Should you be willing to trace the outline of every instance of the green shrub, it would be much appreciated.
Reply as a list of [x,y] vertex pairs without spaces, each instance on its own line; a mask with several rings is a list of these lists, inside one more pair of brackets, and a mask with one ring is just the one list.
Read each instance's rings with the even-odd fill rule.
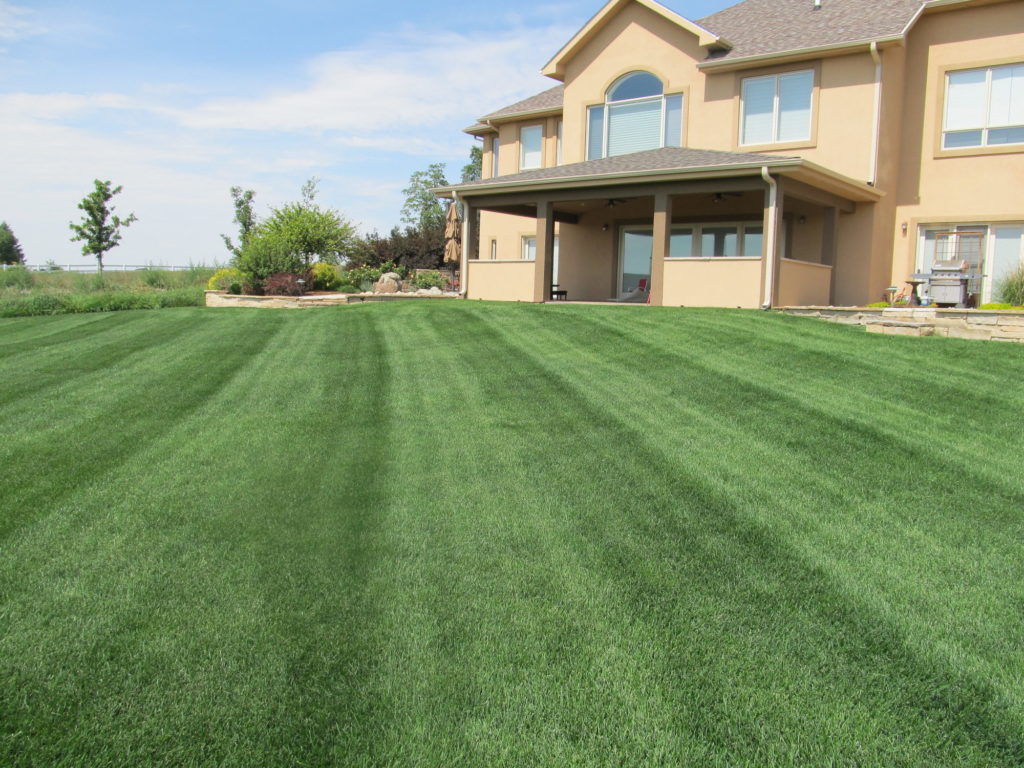
[[207,283],[207,290],[230,290],[231,284],[236,284],[240,285],[244,278],[240,270],[232,267],[219,269],[210,277]]
[[413,281],[415,289],[422,289],[435,287],[445,289],[448,282],[446,278],[437,270],[420,270],[416,275]]
[[19,266],[17,267],[0,270],[0,288],[9,288],[23,290],[30,290],[33,286],[35,282],[32,272],[24,267]]
[[887,308],[890,306],[889,302],[885,301],[876,302],[870,303],[865,306],[868,308]]
[[1021,265],[1015,270],[1000,280],[997,287],[997,293],[1001,301],[1007,303],[1017,306],[1024,305],[1024,265]]
[[292,250],[287,238],[271,233],[264,233],[245,244],[238,258],[236,266],[242,273],[247,290],[251,293],[262,294],[266,280],[272,275],[285,273],[292,274],[305,273],[305,267],[301,256]]
[[1020,310],[1024,309],[1024,306],[1009,304],[1011,303],[988,303],[980,306],[979,308],[983,310]]
[[341,279],[337,267],[328,263],[318,262],[312,266],[312,289],[320,291],[336,291],[341,284]]

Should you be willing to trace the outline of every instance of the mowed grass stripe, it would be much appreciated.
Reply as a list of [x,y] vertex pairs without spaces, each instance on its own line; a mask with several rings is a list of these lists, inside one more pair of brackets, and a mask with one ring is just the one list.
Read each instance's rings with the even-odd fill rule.
[[[228,381],[241,367],[252,365],[273,331],[270,318],[236,315],[238,329],[228,338],[222,325],[212,328],[196,310],[173,317],[175,331],[171,334],[155,333],[148,344],[122,356],[116,355],[108,368],[89,370],[88,355],[81,361],[88,371],[68,378],[64,387],[50,392],[47,398],[8,404],[0,414],[0,428],[7,438],[0,447],[0,507],[9,511],[0,521],[0,540],[19,526],[40,518],[65,495],[98,483],[104,473],[193,411]],[[76,358],[52,360],[53,367],[64,371]],[[180,342],[179,332],[192,327],[189,346]]]
[[[890,417],[922,408],[910,393],[895,392],[846,409],[879,356],[876,342],[842,327],[788,328],[761,314],[457,304],[341,308],[310,313],[204,312],[190,353],[214,358],[262,329],[266,343],[196,406],[53,505],[51,516],[8,537],[0,567],[0,763],[62,765],[523,765],[1015,765],[1021,760],[1021,642],[1012,618],[1022,579],[1013,515],[996,514],[1012,483],[987,496],[974,489],[941,515],[909,490],[890,508],[870,484],[873,471],[888,489],[903,465],[866,468],[874,448],[891,457]],[[111,419],[118,406],[87,375],[69,380],[68,400]],[[939,362],[962,380],[980,359],[991,370],[1012,369],[1011,351],[943,354]],[[959,548],[941,520],[964,524],[976,511],[985,521]],[[979,394],[1004,407],[1017,399],[982,376]],[[831,439],[863,447],[821,469]],[[115,378],[143,382],[157,372],[127,363]],[[937,423],[925,420],[920,439],[943,452]],[[788,370],[808,379],[771,396]],[[861,374],[848,384],[839,373],[844,357]],[[814,440],[786,438],[795,429],[818,431]],[[930,458],[930,448],[912,455],[910,470]],[[748,339],[764,326],[767,352]],[[19,423],[43,423],[25,411]]]
[[[895,657],[897,661],[913,661],[909,672],[918,679],[910,679],[905,703],[913,706],[916,702],[915,696],[930,693],[933,683],[938,689],[947,684],[955,690],[970,684],[969,680],[944,681],[941,667],[937,674],[932,672],[929,665],[919,665],[918,660],[911,658],[902,658],[909,656],[903,647],[899,634],[887,627],[883,619],[875,626],[875,617],[868,614],[856,623],[863,624],[856,629],[866,630],[886,636],[890,646],[887,650],[888,654]],[[987,691],[985,686],[973,685],[974,693],[969,696],[976,710],[973,715],[967,715],[959,725],[960,739],[973,738],[972,734],[977,728],[977,722],[991,714],[995,722],[999,724],[997,731],[1001,735],[993,739],[1001,744],[995,753],[1013,756],[1019,754],[1020,746],[1020,733],[1018,721],[1012,714],[1008,717],[992,700],[994,698],[991,691]],[[675,496],[681,504],[686,505],[687,500],[704,500],[708,505],[709,518],[700,520],[701,529],[716,520],[729,520],[735,517],[741,526],[746,519],[746,513],[738,509],[732,509],[732,503],[719,502],[714,504],[714,497],[718,492],[713,483],[704,488],[687,484],[683,479],[684,489]],[[658,455],[654,455],[645,463],[649,469],[645,472],[643,461],[637,469],[637,474],[649,474],[651,478],[663,477],[682,474],[684,478],[690,475],[686,466],[675,462],[665,463],[659,459]],[[686,536],[660,538],[666,531],[652,531],[652,539],[643,543],[649,554],[657,541],[667,541],[670,548],[665,554],[666,558],[672,556],[679,557],[678,551],[696,541],[688,528]],[[762,552],[770,553],[771,549],[766,542],[761,540],[764,536],[763,527],[754,525],[754,532],[758,535],[751,554],[741,558],[734,552],[726,561],[740,563],[744,560],[750,561],[753,557],[760,557]],[[517,340],[529,339],[533,343],[543,346],[543,335],[521,319],[515,335]],[[829,595],[830,600],[811,602],[810,606],[822,602],[832,602],[840,613],[856,613],[856,606],[845,606],[842,595]],[[604,411],[595,410],[585,422],[592,432],[595,423],[600,423],[600,413],[614,413],[616,408],[612,407]],[[800,558],[788,554],[793,561],[784,571],[791,576],[799,573]],[[610,544],[630,539],[626,532],[617,529],[605,544]],[[622,442],[629,447],[625,454],[634,456],[643,452],[643,446],[630,444],[623,435]],[[943,714],[939,714],[939,724],[934,725],[933,735],[940,736],[945,733],[948,724],[941,722]],[[817,579],[816,569],[808,568],[811,585],[814,591],[825,591],[822,586],[813,584]],[[633,558],[624,557],[621,562],[642,567],[643,563],[650,562],[642,557]],[[587,530],[598,530],[602,521],[609,519],[603,516],[588,521]],[[776,605],[768,601],[771,616],[786,616],[785,610],[779,613],[774,609],[782,610],[785,606]],[[957,701],[945,702],[950,705],[949,712],[955,713],[964,707],[964,703]],[[697,559],[703,567],[708,567],[711,558],[705,552]],[[648,495],[641,486],[636,486],[646,505],[651,504]],[[859,680],[862,672],[870,674],[871,668],[857,671],[851,678],[852,682]],[[552,416],[549,424],[553,430],[557,430],[559,425],[558,416]],[[899,669],[899,665],[894,663],[890,668],[886,669],[886,679]],[[720,627],[720,632],[724,638],[733,636],[728,627]],[[573,388],[569,387],[560,398],[564,401],[572,396]],[[585,381],[585,372],[577,371],[578,376],[573,377],[572,381]],[[631,506],[628,498],[619,499],[619,504],[627,508]],[[799,648],[800,636],[792,638],[793,648]],[[986,746],[969,744],[967,748],[969,754],[973,753],[977,746]],[[979,756],[984,764],[986,750],[980,749],[981,755],[975,755],[976,760]],[[661,525],[671,518],[658,516],[658,520]],[[856,633],[839,633],[839,637],[851,636]],[[993,740],[988,734],[983,734],[985,742]],[[599,499],[591,497],[587,500],[592,503],[598,503]],[[827,686],[819,693],[826,694],[823,700],[827,700]],[[594,455],[594,450],[586,450],[584,455]],[[535,379],[541,375],[535,372],[530,378]],[[765,566],[754,570],[754,572],[765,571]],[[785,663],[785,658],[779,658],[777,663]],[[764,669],[772,669],[777,668],[769,664]],[[645,604],[644,599],[632,604]],[[754,606],[747,606],[745,611],[751,610]],[[612,505],[613,509],[622,508],[618,505]],[[607,510],[608,515],[613,516],[612,510]],[[657,483],[650,483],[653,487],[657,488]],[[730,535],[727,540],[737,538]],[[781,592],[780,597],[789,593]],[[558,414],[566,411],[564,407]],[[633,554],[640,555],[640,550]],[[628,488],[628,480],[624,482]],[[640,511],[632,508],[632,512]],[[765,581],[770,584],[770,578]],[[580,389],[586,388],[581,384]],[[892,685],[891,679],[887,684]]]
[[[648,363],[643,375],[626,378],[637,383],[603,390],[597,382],[613,380],[607,376],[578,376],[576,371],[565,373],[570,380],[586,380],[583,390],[599,408],[607,408],[657,441],[671,433],[673,440],[660,445],[682,465],[702,466],[727,491],[773,530],[790,532],[792,539],[817,565],[837,574],[862,599],[871,596],[879,610],[888,611],[894,595],[902,597],[893,608],[898,619],[924,627],[934,623],[944,640],[944,655],[999,682],[1016,707],[1024,706],[1016,686],[1020,666],[1003,664],[1005,650],[1019,647],[1020,628],[1016,607],[1021,601],[1019,534],[1021,518],[1017,493],[902,440],[875,433],[873,423],[832,419],[827,397],[812,393],[804,402],[764,391],[759,377],[739,377],[737,389],[724,386],[720,367],[710,370],[698,357],[676,364],[652,350],[643,354]],[[537,346],[547,360],[572,358],[571,353],[559,354],[559,341],[542,329],[516,336],[520,343]],[[794,429],[816,413],[812,439],[794,439]],[[628,349],[646,346],[643,337],[630,335]],[[621,366],[626,375],[634,369],[628,355]],[[752,396],[737,400],[732,390],[745,390]],[[751,460],[769,471],[750,472]],[[572,336],[593,338],[597,331]],[[1021,455],[1009,445],[1009,457]],[[657,399],[656,410],[646,406]]]
[[[332,711],[331,700],[343,710],[379,708],[381,700],[359,702],[351,680],[362,680],[375,644],[360,643],[378,603],[366,590],[369,571],[378,567],[372,555],[373,521],[382,511],[364,477],[378,462],[362,448],[368,435],[338,430],[322,421],[325,402],[345,413],[367,413],[386,376],[366,370],[388,364],[371,342],[373,328],[362,324],[341,340],[313,332],[321,343],[309,344],[310,327],[284,314],[271,313],[281,322],[260,368],[247,368],[196,413],[113,473],[100,494],[83,494],[69,503],[66,523],[32,530],[36,540],[19,542],[19,549],[51,553],[40,565],[42,572],[21,593],[18,637],[29,637],[41,621],[67,628],[46,650],[57,663],[25,675],[38,686],[35,707],[53,713],[53,726],[66,708],[77,707],[77,727],[64,740],[80,751],[118,763],[119,756],[139,753],[154,764],[261,763],[323,765],[343,744],[369,744],[372,733],[343,735],[341,725],[362,720]],[[107,594],[81,587],[70,605],[60,599],[69,579],[61,571],[68,559],[84,563],[73,579],[78,587],[114,581],[120,589]],[[310,480],[337,470],[344,484],[320,486]],[[185,488],[176,480],[184,456],[190,476]],[[285,405],[281,392],[302,392],[310,396]],[[111,506],[131,511],[128,520],[104,514]],[[57,614],[39,616],[40,601],[55,607]],[[262,484],[238,483],[248,473],[263,478]],[[87,632],[74,629],[88,615]]]

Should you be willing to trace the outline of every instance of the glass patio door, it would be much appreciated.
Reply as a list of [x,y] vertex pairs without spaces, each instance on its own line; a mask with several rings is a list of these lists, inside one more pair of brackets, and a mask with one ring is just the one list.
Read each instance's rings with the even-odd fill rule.
[[649,290],[651,273],[653,238],[651,227],[623,227],[620,236],[618,283],[618,296],[624,296],[638,288],[641,280],[646,280],[645,285]]

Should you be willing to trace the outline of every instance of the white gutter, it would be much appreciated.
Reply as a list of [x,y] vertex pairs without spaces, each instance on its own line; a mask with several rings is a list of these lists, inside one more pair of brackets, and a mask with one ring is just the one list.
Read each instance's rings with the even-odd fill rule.
[[468,211],[470,210],[462,203],[458,190],[451,190],[455,204],[462,204],[464,219],[462,223],[462,243],[460,263],[460,289],[459,293],[462,298],[467,298],[468,286],[468,243],[470,228]]
[[882,61],[877,42],[872,40],[870,47],[870,53],[875,65],[874,100],[874,121],[870,153],[868,184],[875,186],[877,179],[881,123],[882,73]]
[[769,173],[768,166],[763,166],[760,174],[769,187],[769,219],[765,238],[767,251],[766,258],[764,292],[765,298],[761,308],[767,310],[772,308],[775,283],[776,258],[778,235],[777,231],[778,213],[778,185]]

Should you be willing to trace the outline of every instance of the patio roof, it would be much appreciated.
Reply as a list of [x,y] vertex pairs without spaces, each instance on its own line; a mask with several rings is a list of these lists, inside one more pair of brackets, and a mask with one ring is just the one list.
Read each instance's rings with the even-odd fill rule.
[[594,186],[760,175],[763,168],[774,174],[782,174],[841,196],[852,201],[874,201],[882,197],[882,193],[870,185],[842,175],[802,158],[754,153],[741,153],[689,148],[668,147],[647,151],[528,171],[434,189],[437,196],[450,197],[456,195],[470,197],[475,195]]

